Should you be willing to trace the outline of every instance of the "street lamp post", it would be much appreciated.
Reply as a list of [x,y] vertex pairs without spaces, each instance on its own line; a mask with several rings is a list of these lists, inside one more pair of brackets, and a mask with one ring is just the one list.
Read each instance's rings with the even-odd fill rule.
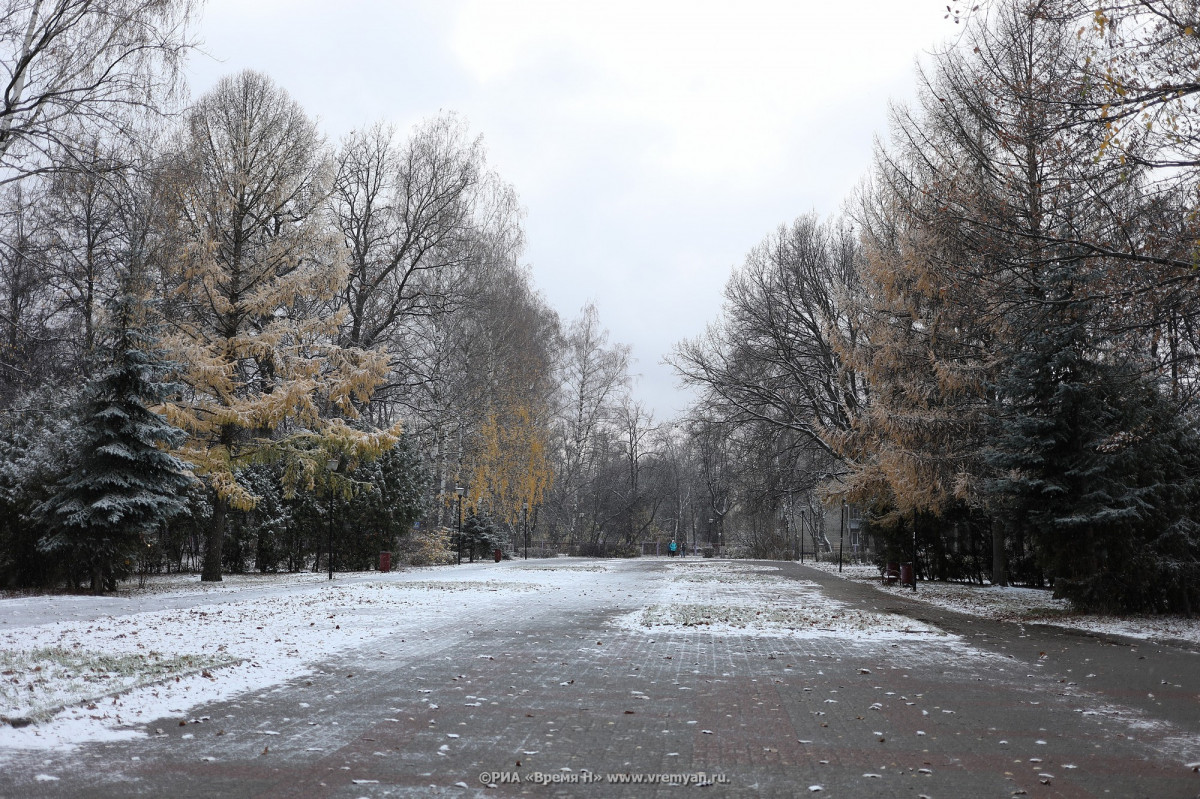
[[327,463],[329,478],[328,492],[329,496],[328,503],[328,540],[327,551],[329,571],[328,578],[332,582],[334,574],[333,531],[334,498],[333,481],[333,475],[340,466],[340,458],[330,458]]
[[839,534],[838,567],[839,574],[842,572],[843,554],[843,546],[846,521],[846,516],[847,510],[846,501],[843,497],[841,508],[841,512]]
[[527,501],[523,503],[523,523],[524,545],[524,560],[528,559],[529,542],[528,521],[528,516],[529,504]]
[[462,564],[461,551],[463,544],[463,525],[462,502],[465,491],[464,487],[456,485],[455,490],[457,498],[458,509],[457,532],[457,564]]
[[913,555],[912,560],[912,588],[913,592],[917,592],[917,579],[916,574],[918,550],[917,547],[917,531],[915,515],[914,514],[913,525],[913,536],[912,551]]
[[785,514],[785,528],[788,533],[787,540],[787,560],[795,560],[797,548],[793,544],[793,538],[798,535],[798,531],[794,526],[794,508],[792,500],[792,493],[790,489],[788,490]]
[[804,536],[806,532],[806,509],[802,509],[801,515],[802,519],[801,527],[799,533],[800,562],[804,564]]

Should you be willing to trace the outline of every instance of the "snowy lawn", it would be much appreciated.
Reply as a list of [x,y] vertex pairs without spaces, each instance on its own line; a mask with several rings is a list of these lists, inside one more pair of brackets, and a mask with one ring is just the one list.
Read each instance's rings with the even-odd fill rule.
[[177,676],[198,673],[211,676],[209,670],[236,662],[228,657],[204,654],[169,656],[156,652],[114,654],[89,652],[79,648],[46,647],[24,650],[0,650],[0,705],[5,713],[2,719],[19,725],[52,715],[66,704],[93,703],[109,695]]
[[[120,583],[116,591],[106,594],[106,598],[136,599],[163,595],[184,596],[232,594],[254,589],[320,584],[328,581],[327,573],[301,572],[261,574],[224,575],[221,582],[200,582],[196,573],[184,574],[153,575],[146,578],[142,587],[136,579]],[[0,595],[0,601],[11,600],[33,601],[43,599],[88,601],[91,597],[84,595],[69,595],[12,591],[2,591]]]
[[[884,593],[895,593],[953,611],[991,619],[1025,623],[1042,623],[1103,634],[1114,634],[1149,640],[1179,640],[1195,644],[1200,643],[1200,620],[1169,616],[1120,616],[1088,615],[1075,612],[1066,600],[1054,599],[1050,591],[1037,589],[1014,587],[983,586],[954,583],[919,582],[917,592],[897,584],[888,585],[881,582],[879,569],[872,565],[844,565],[841,577],[858,582],[868,582]],[[804,564],[836,575],[839,571],[835,561]]]
[[195,574],[152,575],[146,578],[141,587],[136,580],[122,583],[115,596],[153,596],[163,594],[186,595],[211,594],[215,595],[240,592],[256,588],[310,585],[328,582],[327,572],[305,572],[290,573],[224,575],[221,582],[200,582]]
[[675,562],[670,565],[669,578],[659,590],[652,604],[619,620],[621,627],[638,630],[699,629],[720,634],[752,634],[758,636],[835,636],[841,639],[863,640],[908,637],[915,635],[947,637],[945,633],[933,627],[898,615],[874,613],[851,608],[824,597],[815,583],[772,579],[775,567],[727,561],[693,560]]
[[[200,594],[199,601],[189,607],[101,616],[91,620],[62,620],[40,625],[0,628],[0,720],[0,747],[52,747],[86,738],[119,738],[139,734],[137,726],[157,717],[183,713],[191,706],[278,684],[309,672],[316,662],[383,636],[402,634],[420,636],[447,623],[446,591],[461,595],[454,604],[463,608],[466,598],[475,609],[502,593],[548,591],[572,577],[549,572],[523,571],[469,571],[422,569],[390,574],[341,575],[331,584],[321,575],[285,575],[229,579],[214,585],[199,583],[195,575],[162,579],[144,589],[124,589],[122,593],[132,598],[151,596],[166,602]],[[0,613],[35,602],[72,609],[88,603],[89,597],[24,597],[0,600]],[[235,592],[253,588],[281,589],[240,601]]]

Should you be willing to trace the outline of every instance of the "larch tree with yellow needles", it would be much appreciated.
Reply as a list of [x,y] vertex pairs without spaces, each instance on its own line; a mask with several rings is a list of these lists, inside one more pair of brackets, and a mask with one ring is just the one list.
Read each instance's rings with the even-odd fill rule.
[[[185,390],[163,408],[169,420],[189,434],[178,454],[192,464],[213,495],[213,510],[201,580],[220,581],[226,517],[230,509],[252,509],[257,497],[237,480],[239,471],[253,462],[281,463],[286,489],[350,489],[346,475],[360,461],[395,443],[396,430],[365,432],[353,421],[387,371],[387,357],[377,352],[336,345],[340,314],[331,310],[347,275],[323,213],[331,171],[315,124],[289,95],[261,73],[246,71],[224,79],[195,105],[180,136],[171,207],[178,252],[167,275],[170,334],[165,338]],[[338,477],[321,475],[336,462]]]

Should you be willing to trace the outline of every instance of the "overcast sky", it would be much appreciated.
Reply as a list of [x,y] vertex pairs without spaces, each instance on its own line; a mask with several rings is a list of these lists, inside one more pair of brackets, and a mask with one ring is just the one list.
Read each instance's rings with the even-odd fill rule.
[[332,141],[354,128],[385,118],[403,129],[442,110],[456,110],[485,139],[490,166],[516,189],[526,210],[526,259],[538,288],[566,323],[591,299],[614,339],[633,346],[638,397],[663,420],[682,410],[689,400],[661,360],[679,340],[697,335],[720,311],[724,284],[747,251],[780,224],[812,211],[833,215],[869,168],[873,138],[885,132],[888,101],[912,97],[915,61],[957,30],[936,0],[862,0],[854,4],[790,0],[591,0],[341,0],[208,0],[199,30],[207,55],[193,58],[188,79],[197,98],[222,75],[250,67],[267,73],[317,118]]

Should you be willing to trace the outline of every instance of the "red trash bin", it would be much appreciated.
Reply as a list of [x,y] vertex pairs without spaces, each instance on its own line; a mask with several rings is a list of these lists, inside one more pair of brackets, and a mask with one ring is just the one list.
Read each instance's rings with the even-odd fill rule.
[[502,558],[502,550],[497,547],[494,551],[494,558],[497,563],[501,562]]
[[390,572],[391,566],[391,553],[387,551],[384,551],[379,553],[379,572]]
[[901,585],[915,585],[915,581],[913,565],[912,563],[905,563],[900,565],[900,581]]

